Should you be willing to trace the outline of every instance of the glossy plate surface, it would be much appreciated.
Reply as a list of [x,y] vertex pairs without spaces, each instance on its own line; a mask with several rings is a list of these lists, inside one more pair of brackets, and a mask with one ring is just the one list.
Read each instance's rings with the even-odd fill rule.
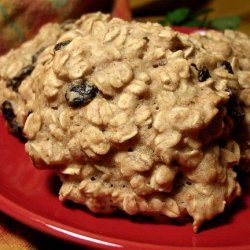
[[24,145],[7,132],[3,119],[0,115],[0,129],[1,133],[0,146],[0,210],[18,220],[30,226],[42,231],[67,240],[84,245],[105,248],[117,248],[124,247],[130,249],[181,249],[188,249],[195,246],[197,250],[204,247],[215,247],[212,249],[250,249],[250,240],[249,236],[250,230],[250,189],[245,180],[244,196],[240,199],[236,200],[228,210],[224,214],[217,217],[205,225],[200,233],[194,234],[190,223],[183,225],[157,224],[138,217],[130,218],[124,215],[118,215],[107,217],[96,216],[83,209],[78,206],[66,205],[61,204],[57,197],[57,194],[59,185],[57,177],[45,170],[39,170],[35,169],[24,150]]
[[[2,116],[0,114],[0,210],[14,218],[30,226],[39,230],[63,239],[87,246],[103,248],[152,249],[165,249],[169,250],[186,249],[219,249],[225,249],[243,250],[250,249],[250,185],[248,180],[244,178],[243,183],[244,195],[229,207],[224,214],[218,216],[204,225],[200,233],[194,234],[190,223],[182,225],[159,223],[154,223],[151,221],[136,217],[131,218],[127,216],[119,214],[111,216],[96,216],[78,206],[64,205],[58,200],[57,195],[60,184],[57,177],[48,171],[40,171],[35,169],[24,150],[24,145],[8,133]],[[194,30],[183,30],[189,32]]]

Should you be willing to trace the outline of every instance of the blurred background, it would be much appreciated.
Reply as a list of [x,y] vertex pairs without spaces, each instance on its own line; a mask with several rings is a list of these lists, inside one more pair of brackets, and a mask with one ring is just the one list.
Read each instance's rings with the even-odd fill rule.
[[166,13],[177,8],[184,7],[188,7],[193,11],[197,11],[207,9],[211,10],[208,15],[209,19],[224,17],[230,17],[234,16],[239,17],[241,21],[238,29],[250,35],[250,0],[187,0],[130,0],[130,4],[132,9],[133,16],[137,19],[142,21],[147,20],[157,21],[161,20]]
[[[240,30],[250,35],[250,0],[175,0],[21,0],[0,0],[0,28],[1,32],[0,41],[0,53],[3,53],[12,47],[16,47],[25,40],[31,38],[44,23],[57,21],[61,22],[67,19],[78,18],[84,13],[100,10],[104,12],[111,12],[116,16],[129,20],[132,17],[137,20],[142,21],[164,21],[166,25],[170,23],[166,19],[166,14],[170,12],[170,15],[175,17],[173,25],[190,26],[200,26],[201,22],[204,18],[212,22],[215,18],[215,23],[219,23],[219,27],[226,27],[231,26]],[[177,20],[176,15],[171,13],[178,8],[186,8],[177,13]],[[188,11],[189,13],[188,20],[180,21]],[[203,13],[199,18],[198,23],[195,17],[199,13]],[[226,17],[230,19],[220,19]],[[212,28],[217,28],[217,26],[212,26]]]

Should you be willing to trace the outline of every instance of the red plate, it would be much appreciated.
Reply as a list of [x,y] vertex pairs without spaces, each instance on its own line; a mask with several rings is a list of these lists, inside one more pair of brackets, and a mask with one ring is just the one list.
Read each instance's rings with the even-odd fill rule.
[[227,211],[206,224],[201,232],[197,234],[193,233],[191,224],[182,225],[158,224],[136,217],[132,219],[124,215],[106,216],[98,217],[77,206],[65,206],[58,201],[57,194],[59,185],[57,177],[45,170],[43,171],[35,169],[24,150],[24,145],[11,135],[7,131],[2,117],[0,115],[0,129],[1,133],[0,148],[0,209],[5,213],[26,224],[39,230],[61,238],[67,240],[84,245],[105,248],[117,248],[124,247],[130,249],[190,249],[194,247],[201,250],[205,247],[213,247],[213,249],[227,249],[242,250],[250,249],[250,240],[249,236],[250,230],[250,199],[249,195],[250,191],[250,185],[245,185],[245,192],[242,198],[235,201]]
[[[245,178],[243,185],[244,193],[242,197],[234,202],[223,214],[218,216],[211,221],[204,225],[200,233],[196,234],[193,233],[191,224],[180,225],[172,224],[159,224],[136,217],[131,218],[125,215],[101,216],[96,216],[78,206],[68,206],[61,204],[57,197],[58,189],[60,185],[57,177],[48,171],[44,171],[36,170],[29,159],[24,150],[24,145],[8,133],[2,117],[0,116],[0,203],[0,210],[14,218],[30,226],[48,234],[86,246],[103,248],[154,249],[156,250],[163,249],[173,250],[182,249],[190,250],[194,248],[198,250],[202,249],[225,250],[250,250],[250,186]],[[186,32],[194,31],[196,29],[188,30],[180,30]]]

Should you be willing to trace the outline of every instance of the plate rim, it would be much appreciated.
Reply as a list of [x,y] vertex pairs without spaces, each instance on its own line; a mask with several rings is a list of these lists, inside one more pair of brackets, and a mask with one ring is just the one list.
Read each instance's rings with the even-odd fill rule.
[[[82,246],[86,246],[105,249],[116,249],[120,248],[127,249],[140,249],[144,250],[148,249],[161,250],[163,249],[168,250],[178,250],[176,249],[189,250],[194,249],[194,247],[186,246],[180,246],[158,245],[127,240],[111,237],[100,235],[102,234],[93,233],[80,229],[75,228],[45,217],[27,209],[24,207],[12,201],[6,197],[0,194],[0,211],[7,215],[28,226],[39,231],[50,235]],[[244,245],[240,246],[231,246],[209,247],[195,247],[196,250],[207,250],[211,249],[216,250],[250,250],[250,245]]]
[[[169,246],[165,246],[126,240],[118,238],[110,237],[99,234],[91,233],[87,231],[78,229],[50,219],[36,213],[27,209],[12,201],[6,197],[0,194],[0,211],[22,223],[39,231],[56,237],[65,240],[82,245],[82,246],[97,247],[104,249],[111,249],[124,248],[129,247],[129,249],[132,249],[140,247],[140,249],[154,249],[158,250],[163,249],[173,250],[181,249],[179,247]],[[193,248],[187,247],[182,247],[182,249],[188,250]],[[196,249],[204,249],[203,247]]]

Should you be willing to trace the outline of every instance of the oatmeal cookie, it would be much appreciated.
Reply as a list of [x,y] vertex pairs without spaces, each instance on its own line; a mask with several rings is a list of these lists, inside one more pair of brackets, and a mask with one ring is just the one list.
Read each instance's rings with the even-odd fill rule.
[[226,204],[240,194],[240,187],[236,180],[236,174],[231,167],[239,163],[240,151],[237,143],[230,139],[230,134],[235,122],[233,115],[237,112],[229,88],[234,84],[239,85],[236,77],[223,77],[215,72],[224,69],[222,56],[208,53],[197,40],[193,42],[187,35],[181,34],[159,24],[128,22],[99,13],[84,16],[74,24],[78,27],[61,35],[57,42],[42,52],[41,58],[30,77],[24,78],[19,89],[19,95],[28,111],[23,130],[28,140],[25,146],[28,153],[36,166],[42,168],[46,167],[58,172],[63,182],[60,192],[60,200],[69,200],[86,205],[92,211],[98,213],[109,213],[119,208],[130,214],[164,215],[173,218],[192,216],[195,231],[205,221],[222,212]]
[[[222,78],[220,83],[223,89],[225,82],[223,78],[232,81],[228,86],[231,92],[232,97],[230,107],[231,103],[236,109],[236,112],[231,112],[237,124],[232,136],[240,145],[241,149],[241,160],[240,164],[241,168],[250,173],[250,37],[238,31],[227,30],[222,33],[217,31],[208,31],[203,34],[196,33],[191,35],[191,36],[199,41],[203,48],[216,55],[221,56],[223,60],[221,69],[215,73]],[[238,84],[235,83],[237,78]]]

